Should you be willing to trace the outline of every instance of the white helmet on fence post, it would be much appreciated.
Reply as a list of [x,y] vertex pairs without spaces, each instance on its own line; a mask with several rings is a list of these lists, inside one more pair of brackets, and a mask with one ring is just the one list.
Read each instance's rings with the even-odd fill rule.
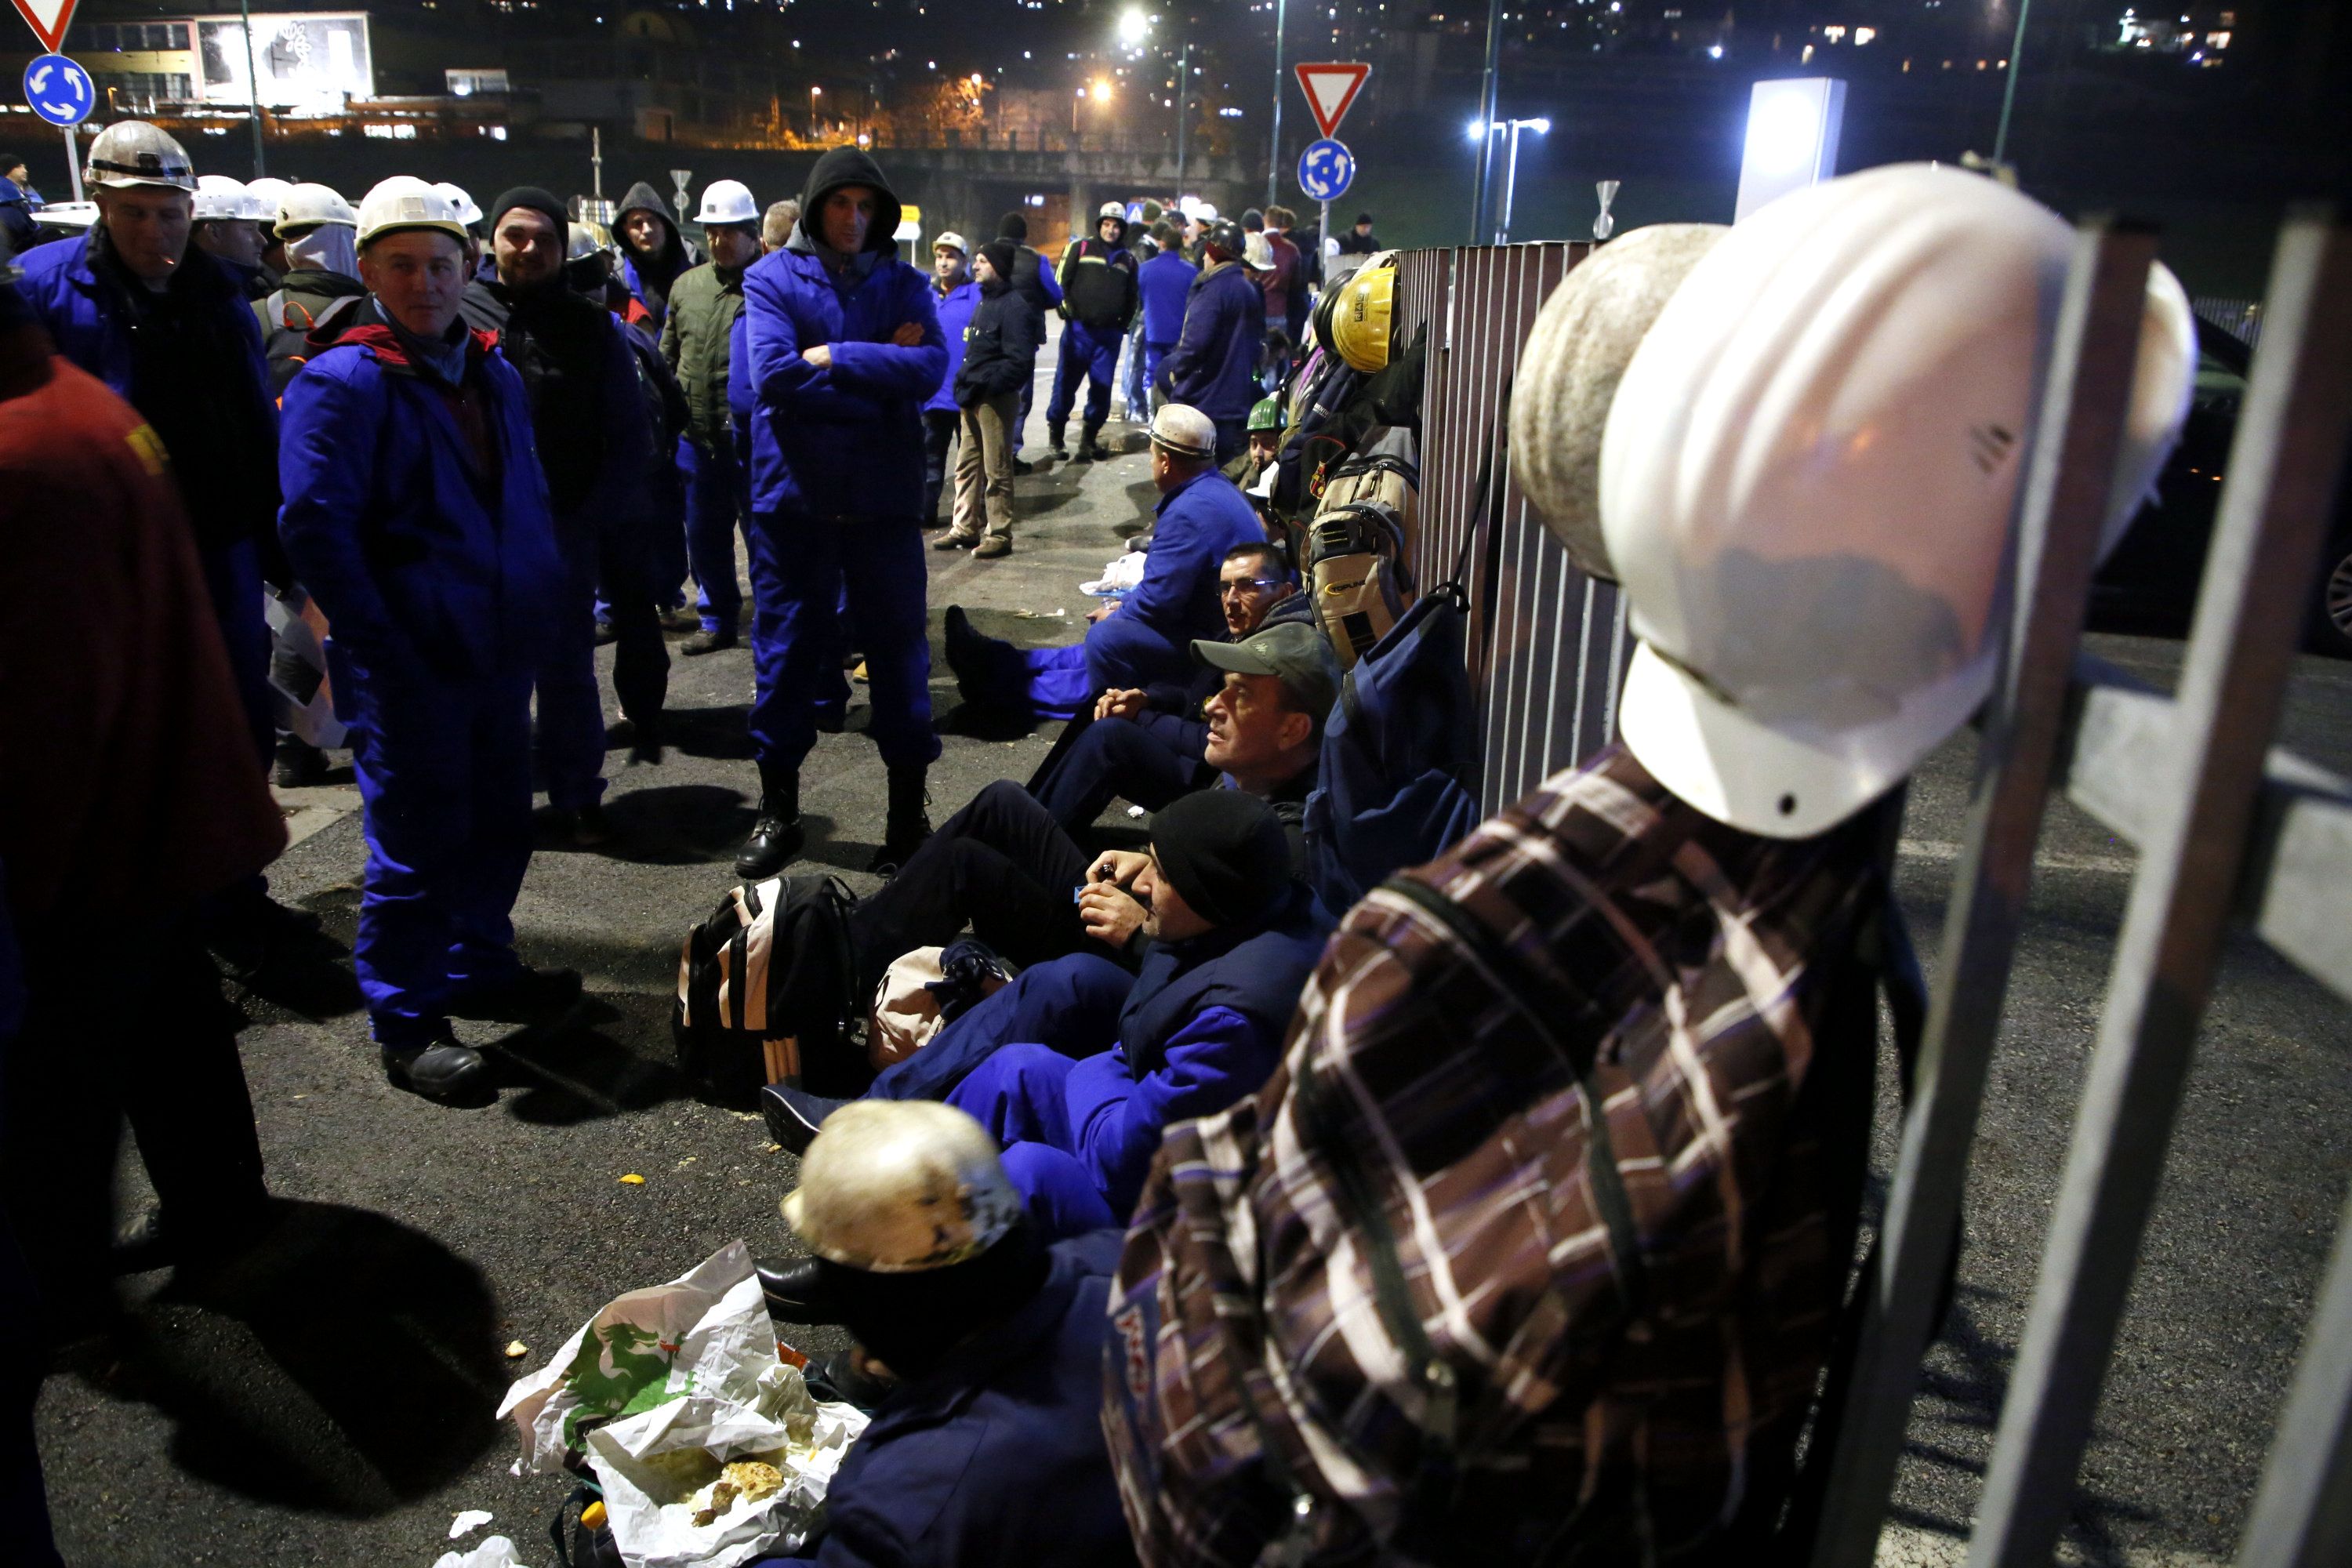
[[357,212],[357,246],[363,250],[373,240],[386,234],[406,230],[425,230],[446,233],[462,244],[469,237],[454,205],[436,188],[417,177],[403,175],[382,180],[364,195]]
[[[1998,658],[2006,554],[2043,363],[2074,243],[2070,226],[2030,198],[1971,174],[1916,163],[1873,170],[1790,194],[1739,223],[1691,269],[1633,353],[1611,406],[1598,466],[1601,530],[1640,637],[1620,708],[1624,742],[1667,789],[1711,816],[1753,833],[1792,839],[1822,832],[1874,801],[1963,723],[1990,691]],[[2158,473],[2184,417],[2195,364],[2194,328],[2177,280],[2154,268],[2106,543],[2111,544]]]
[[194,195],[199,187],[190,159],[181,144],[168,133],[148,122],[125,120],[108,126],[92,140],[83,177],[87,185],[120,188],[142,185],[175,188]]
[[452,182],[436,182],[432,188],[449,202],[460,223],[469,227],[481,222],[484,215],[478,205],[466,190]]
[[1024,1204],[1003,1170],[996,1144],[981,1124],[962,1110],[936,1101],[864,1100],[844,1105],[828,1114],[803,1160],[801,1185],[781,1205],[788,1225],[817,1257],[875,1274],[913,1273],[948,1268],[977,1257],[1011,1232],[1024,1214]]
[[275,231],[282,240],[331,223],[357,228],[360,217],[346,199],[332,188],[322,184],[306,183],[289,186],[280,196],[274,217]]
[[198,177],[193,216],[197,221],[247,220],[259,221],[268,216],[259,200],[254,196],[246,184],[226,176],[208,174]]
[[723,225],[757,225],[761,220],[761,212],[749,188],[740,181],[719,180],[712,183],[702,193],[697,222],[704,226]]

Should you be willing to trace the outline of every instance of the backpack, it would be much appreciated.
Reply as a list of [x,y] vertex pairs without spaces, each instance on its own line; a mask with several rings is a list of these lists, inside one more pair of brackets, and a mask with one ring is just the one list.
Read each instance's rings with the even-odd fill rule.
[[[359,294],[338,297],[314,316],[289,302],[287,290],[282,288],[272,292],[262,303],[261,311],[274,325],[266,335],[265,351],[272,395],[281,400],[286,388],[310,357],[310,334],[339,324],[354,312],[367,296]],[[289,312],[300,312],[299,325]]]
[[1339,701],[1321,735],[1316,787],[1304,805],[1305,878],[1328,910],[1344,910],[1388,877],[1405,868],[1433,860],[1467,835],[1480,819],[1476,787],[1480,767],[1474,703],[1464,658],[1465,598],[1449,583],[1423,598],[1343,676]]
[[1381,500],[1351,501],[1318,513],[1306,532],[1305,570],[1315,614],[1344,671],[1365,655],[1402,619],[1413,590],[1402,515]]
[[865,999],[858,992],[846,919],[856,900],[838,876],[778,878],[738,886],[686,938],[681,952],[672,1027],[677,1067],[687,1077],[723,1103],[747,1102],[768,1082],[856,1090],[856,1053],[849,1047]]

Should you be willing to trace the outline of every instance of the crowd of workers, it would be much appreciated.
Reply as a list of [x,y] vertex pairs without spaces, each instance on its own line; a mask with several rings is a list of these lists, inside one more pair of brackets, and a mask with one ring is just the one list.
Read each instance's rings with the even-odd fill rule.
[[[2000,312],[1917,299],[1887,354],[1939,367],[1966,342],[1985,405],[1958,413],[2021,426],[2065,230],[2015,195],[1949,170],[1742,229],[1745,249],[1694,290],[1669,288],[1736,247],[1702,225],[1630,236],[1570,278],[1538,325],[1518,466],[1581,569],[1623,579],[1643,641],[1625,697],[1626,748],[1563,776],[1352,911],[1325,907],[1307,879],[1305,835],[1328,731],[1363,704],[1298,584],[1288,541],[1236,484],[1274,461],[1283,417],[1264,401],[1305,339],[1326,258],[1374,245],[1368,216],[1329,247],[1276,207],[1248,222],[1110,207],[1051,265],[1017,213],[975,246],[940,235],[927,272],[898,249],[901,209],[883,169],[856,147],[818,159],[795,202],[720,180],[704,193],[696,242],[649,185],[619,203],[612,242],[548,192],[383,180],[357,202],[199,177],[169,135],[121,122],[90,145],[98,220],[17,257],[0,289],[0,695],[15,731],[51,738],[0,761],[6,1211],[48,1314],[104,1315],[110,1270],[189,1264],[249,1243],[268,1198],[235,1037],[209,953],[236,973],[315,923],[270,900],[264,876],[286,833],[267,789],[312,776],[331,733],[351,747],[367,840],[354,965],[383,1068],[395,1085],[460,1104],[484,1094],[487,1064],[452,1019],[561,1020],[581,980],[520,961],[510,916],[531,852],[533,778],[583,843],[609,833],[595,646],[613,643],[619,727],[635,756],[658,758],[668,658],[730,647],[741,634],[734,538],[749,555],[758,819],[735,868],[754,882],[799,858],[799,767],[838,714],[843,668],[866,666],[887,779],[885,842],[845,921],[852,990],[874,995],[919,950],[982,984],[921,1048],[877,1072],[853,1059],[763,1092],[766,1125],[803,1170],[785,1207],[808,1256],[759,1266],[781,1321],[845,1324],[861,1347],[835,1384],[879,1413],[834,1483],[823,1563],[1306,1560],[1458,1516],[1499,1561],[1591,1529],[1632,1540],[1762,1539],[1843,1284],[1854,1195],[1814,1170],[1812,1152],[1867,1095],[1792,1098],[1874,1017],[1869,806],[1966,715],[1989,682],[1998,562],[2016,465],[1923,437],[1900,452],[1910,518],[1857,516],[1815,463],[1730,519],[1591,494],[1603,423],[1579,398],[1641,399],[1645,417],[1608,426],[1617,483],[1735,431],[1693,426],[1734,356],[1632,353],[1673,333],[1734,335],[1812,299],[1723,304],[1727,279],[1801,293],[1822,239],[1961,251],[2000,290]],[[1057,459],[1103,457],[1114,397],[1148,437],[1158,500],[1139,584],[1040,658],[982,639],[950,611],[947,646],[967,689],[1062,679],[1082,695],[1044,765],[983,788],[935,831],[923,530],[943,549],[1011,550],[1017,445],[1047,309],[1065,318],[1045,427]],[[1569,1297],[1647,1310],[1641,1289],[1695,1292],[1651,1332],[1697,1357],[1694,1402],[1663,1399],[1624,1430],[1549,1407],[1536,1390],[1627,1330],[1580,1335]],[[1475,1396],[1494,1450],[1427,1497],[1431,1456],[1470,1437],[1415,1289],[1441,1290],[1444,1342],[1490,1372]],[[1587,1513],[1573,1484],[1497,1509],[1528,1463],[1648,1468]],[[119,1121],[127,1119],[158,1207],[117,1240],[110,1214]],[[1833,618],[1870,670],[1823,681],[1820,646],[1784,634]],[[1150,811],[1140,848],[1106,847],[1091,831],[1108,803]],[[1717,1290],[1711,1224],[1749,1235],[1758,1260]],[[1750,1161],[1797,1161],[1750,1218],[1735,1199]],[[108,634],[68,647],[38,629],[63,601]],[[1638,1105],[1742,1106],[1737,1118],[1663,1128]],[[1854,561],[1899,556],[1908,588],[1876,592]],[[1610,1388],[1659,1379],[1655,1357],[1594,1374]],[[1579,1048],[1518,1051],[1523,1015]],[[1883,365],[1869,395],[1893,404],[1921,391]]]

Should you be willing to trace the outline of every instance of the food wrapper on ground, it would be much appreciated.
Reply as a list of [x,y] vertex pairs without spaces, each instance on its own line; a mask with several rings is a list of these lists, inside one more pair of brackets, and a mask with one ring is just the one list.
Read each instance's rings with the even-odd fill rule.
[[628,1568],[729,1568],[765,1554],[797,1552],[814,1533],[830,1481],[867,1418],[850,1405],[814,1402],[798,1369],[773,1362],[751,1407],[692,1394],[600,1428],[588,1436],[589,1461],[602,1484],[611,1528]]
[[1100,579],[1079,584],[1080,591],[1090,595],[1104,597],[1119,597],[1140,584],[1146,562],[1145,553],[1129,552],[1107,564]]
[[562,1470],[569,1455],[583,1454],[599,1477],[616,1544],[629,1568],[730,1568],[768,1552],[795,1551],[813,1532],[830,1479],[866,1418],[846,1405],[819,1405],[809,1395],[800,1372],[782,1363],[747,1247],[737,1240],[676,1280],[617,1297],[572,1336],[544,1368],[513,1384],[499,1413],[516,1423],[522,1447],[521,1468],[545,1474]]
[[446,1553],[435,1562],[434,1568],[527,1568],[509,1538],[499,1535],[489,1537],[474,1548],[463,1553],[454,1551]]

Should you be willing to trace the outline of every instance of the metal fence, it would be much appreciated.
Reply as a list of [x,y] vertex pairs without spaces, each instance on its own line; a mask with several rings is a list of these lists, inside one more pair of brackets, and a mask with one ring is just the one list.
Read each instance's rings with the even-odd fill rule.
[[1615,587],[1583,576],[1534,514],[1509,471],[1507,400],[1522,347],[1545,299],[1592,246],[1577,242],[1410,252],[1401,260],[1399,305],[1403,340],[1427,327],[1420,532],[1414,571],[1421,584],[1443,581],[1465,564],[1472,605],[1470,661],[1486,751],[1480,805],[1490,813],[1517,798],[1551,773],[1588,758],[1615,737],[1615,701],[1629,649],[1622,599]]
[[[1862,1328],[1811,1554],[1816,1568],[1860,1568],[1874,1560],[1945,1272],[2048,799],[2060,789],[2139,851],[2088,1075],[1975,1521],[1969,1568],[2048,1565],[2076,1497],[2076,1480],[2223,942],[2236,921],[2336,994],[2352,999],[2352,785],[2271,745],[2352,427],[2352,228],[2301,217],[2284,229],[2178,693],[2163,698],[2082,652],[2080,634],[2134,369],[2153,235],[2126,226],[2087,226],[2079,235],[2021,501],[2014,616],[1999,686],[1982,718],[1979,762],[1914,1085],[1874,1260],[1860,1279]],[[1469,545],[1473,672],[1486,745],[1486,805],[1507,804],[1547,772],[1584,759],[1612,734],[1624,646],[1624,611],[1614,592],[1575,574],[1509,482],[1504,395],[1537,308],[1584,247],[1550,245],[1409,254],[1401,280],[1407,330],[1428,323],[1419,571],[1434,583]],[[2240,1551],[2242,1568],[2318,1568],[2352,1563],[2352,1201],[2347,1201]],[[1499,488],[1499,504],[1475,516],[1481,473]]]

